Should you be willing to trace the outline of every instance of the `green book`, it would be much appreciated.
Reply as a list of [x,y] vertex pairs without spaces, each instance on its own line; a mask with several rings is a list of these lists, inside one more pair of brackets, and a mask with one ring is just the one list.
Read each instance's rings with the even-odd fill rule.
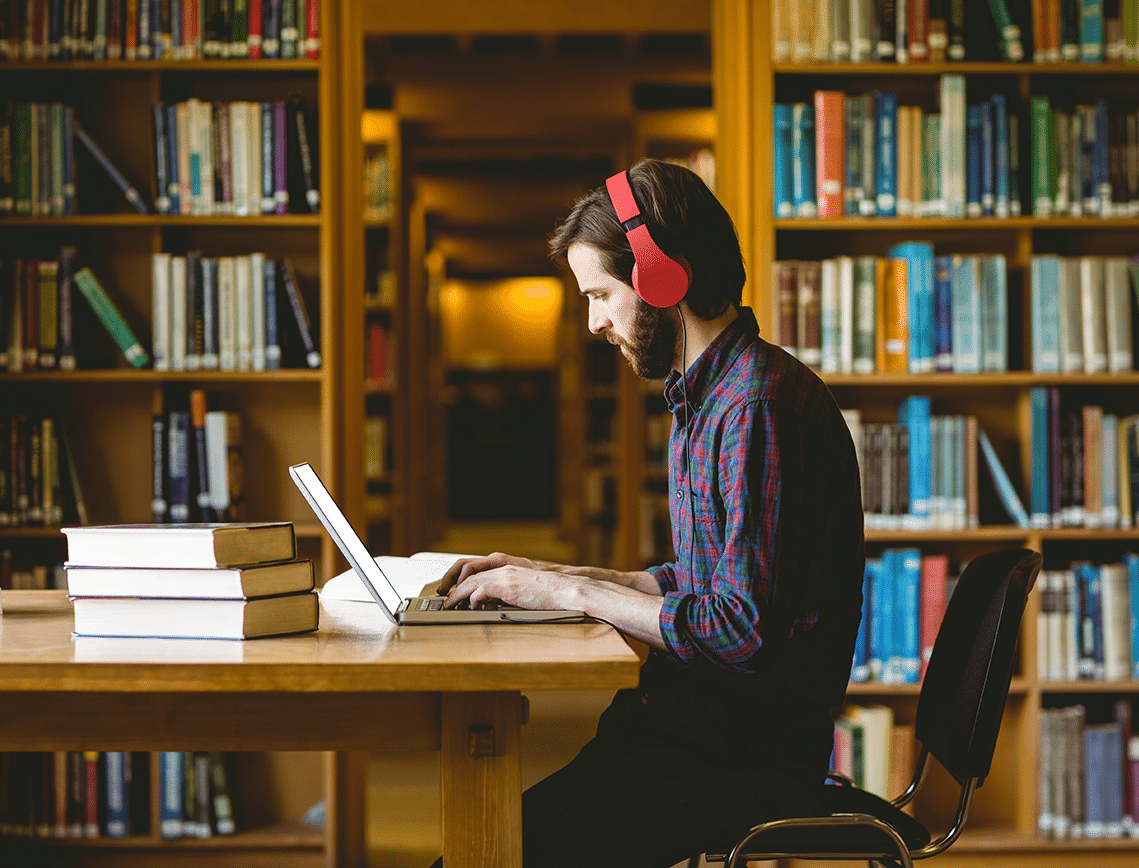
[[1052,112],[1047,97],[1033,96],[1030,101],[1031,147],[1031,183],[1032,213],[1036,216],[1051,216],[1053,212],[1052,188],[1053,184],[1050,168],[1050,157],[1052,149],[1050,141],[1053,127]]
[[1014,21],[1008,7],[1006,0],[988,0],[989,9],[999,34],[1001,51],[1005,60],[1012,62],[1018,62],[1024,60],[1024,52],[1020,28]]
[[1008,119],[1009,143],[1009,215],[1013,217],[1020,217],[1022,210],[1020,192],[1020,161],[1019,138],[1019,115],[1012,113]]
[[137,339],[90,269],[86,267],[75,274],[74,281],[128,361],[135,368],[142,367],[149,363],[149,356]]
[[14,104],[12,116],[12,128],[11,135],[14,199],[14,213],[21,215],[32,215],[33,209],[32,117],[34,104],[24,102]]

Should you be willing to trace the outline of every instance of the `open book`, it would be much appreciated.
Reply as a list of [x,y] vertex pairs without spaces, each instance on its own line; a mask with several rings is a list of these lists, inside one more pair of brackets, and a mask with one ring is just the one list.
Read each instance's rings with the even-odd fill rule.
[[[474,555],[436,552],[419,552],[409,557],[386,555],[376,556],[374,560],[388,578],[399,594],[404,596],[433,595],[437,585],[454,561]],[[374,599],[352,568],[328,580],[320,591],[322,599],[350,600],[374,603]]]

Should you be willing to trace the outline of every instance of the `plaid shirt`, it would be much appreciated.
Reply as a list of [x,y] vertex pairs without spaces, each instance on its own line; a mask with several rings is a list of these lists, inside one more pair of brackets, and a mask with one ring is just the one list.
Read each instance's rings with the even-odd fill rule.
[[[843,701],[860,613],[864,560],[862,514],[857,463],[851,436],[831,394],[814,373],[784,351],[762,340],[752,311],[745,308],[688,370],[683,391],[676,370],[668,378],[664,394],[674,418],[670,440],[670,505],[676,561],[651,569],[665,597],[659,627],[675,665],[724,670],[744,675],[761,672],[804,701],[832,708]],[[689,495],[688,468],[692,466],[694,496]]]

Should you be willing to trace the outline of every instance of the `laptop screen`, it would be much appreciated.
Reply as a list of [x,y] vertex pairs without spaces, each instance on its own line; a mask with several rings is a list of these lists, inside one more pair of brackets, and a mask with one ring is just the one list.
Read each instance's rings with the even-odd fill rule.
[[389,618],[394,622],[394,614],[402,604],[403,598],[395,589],[371,556],[366,547],[309,463],[289,466],[290,475],[338,547]]

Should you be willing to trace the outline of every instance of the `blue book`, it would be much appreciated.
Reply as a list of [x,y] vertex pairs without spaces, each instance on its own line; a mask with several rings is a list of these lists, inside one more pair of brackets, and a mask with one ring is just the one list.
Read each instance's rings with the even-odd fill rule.
[[898,143],[897,138],[897,93],[877,90],[874,95],[874,108],[877,124],[875,187],[876,211],[879,216],[896,216]]
[[167,117],[166,106],[161,103],[153,103],[152,108],[152,116],[155,152],[155,175],[156,185],[155,210],[161,214],[171,213],[171,204],[169,196],[169,158],[170,154],[169,141],[170,132],[167,127]]
[[1030,274],[1031,370],[1037,373],[1058,373],[1060,369],[1060,259],[1053,255],[1034,255],[1031,260]]
[[897,589],[896,622],[900,628],[900,644],[899,649],[901,681],[905,683],[917,683],[921,667],[920,631],[920,591],[921,553],[916,547],[897,550]]
[[278,299],[278,261],[266,259],[264,270],[264,298],[265,350],[266,370],[278,370],[281,366],[282,349],[279,336]]
[[955,373],[980,373],[980,307],[979,264],[977,255],[954,255],[953,260],[952,289],[952,318],[953,368]]
[[1030,525],[1029,517],[1022,502],[998,457],[986,433],[978,425],[978,439],[985,462],[989,470],[999,497],[1010,518],[1019,528],[1028,529]]
[[994,217],[995,201],[995,140],[992,105],[991,100],[978,105],[980,120],[980,196],[981,215],[985,217]]
[[774,212],[776,217],[794,217],[792,179],[792,105],[778,103],[773,106],[773,188]]
[[1123,555],[1122,562],[1128,570],[1130,610],[1130,643],[1133,668],[1132,679],[1139,679],[1139,554],[1129,552]]
[[1110,178],[1109,145],[1109,120],[1106,102],[1102,99],[1098,99],[1095,104],[1094,120],[1093,169],[1094,190],[1098,201],[1098,214],[1106,218],[1112,216],[1113,205]]
[[985,372],[1007,372],[1008,366],[1007,264],[1003,253],[980,256],[980,342],[981,370]]
[[877,584],[880,588],[875,597],[875,603],[881,614],[879,624],[877,647],[882,660],[882,670],[880,680],[885,683],[901,683],[901,626],[899,622],[903,616],[898,607],[900,600],[898,577],[900,572],[899,549],[884,549],[881,555],[881,568]]
[[932,455],[931,434],[931,399],[927,396],[914,395],[906,398],[898,405],[897,421],[907,426],[909,434],[909,459],[908,464],[909,514],[903,518],[903,528],[909,530],[925,529],[929,523],[930,511]]
[[952,288],[953,256],[937,256],[934,265],[933,312],[933,339],[934,371],[948,373],[953,371],[952,310]]
[[869,617],[867,642],[868,672],[869,680],[880,680],[890,652],[889,645],[889,632],[886,626],[890,624],[890,614],[888,610],[890,583],[885,572],[883,558],[866,558],[864,583],[869,585],[870,590]]
[[864,682],[870,679],[869,654],[869,645],[870,623],[872,616],[872,582],[874,569],[868,559],[864,571],[862,593],[862,612],[857,633],[850,677],[850,681],[858,683]]
[[792,167],[792,198],[795,216],[800,217],[813,217],[817,215],[816,176],[815,115],[814,106],[809,103],[795,103],[793,107],[791,163]]
[[934,258],[932,242],[914,242],[897,244],[887,250],[887,257],[900,258],[907,261],[908,289],[907,300],[909,373],[928,373],[934,371],[933,348],[933,304]]
[[118,751],[106,751],[104,755],[104,767],[105,775],[104,784],[105,806],[104,832],[107,837],[118,838],[128,837],[131,833],[129,796],[130,790],[130,753]]
[[170,105],[166,107],[167,114],[168,156],[167,169],[169,182],[168,195],[170,202],[170,213],[175,214],[181,214],[181,180],[179,168],[177,137],[177,110],[175,106]]
[[1010,216],[1010,145],[1007,100],[1004,94],[995,94],[990,98],[993,130],[994,205],[992,211],[997,218],[1006,218]]
[[1104,29],[1103,0],[1080,0],[1080,24],[1079,29],[1080,51],[1080,61],[1099,64],[1104,58]]
[[1051,499],[1050,495],[1049,416],[1050,395],[1048,387],[1039,386],[1030,388],[1032,473],[1030,492],[1030,520],[1033,528],[1047,528],[1051,526]]
[[160,821],[159,828],[161,837],[169,839],[183,837],[184,771],[182,753],[177,751],[163,751],[160,757]]
[[971,104],[966,107],[966,137],[965,141],[966,161],[966,217],[982,217],[981,194],[981,176],[982,172],[981,161],[981,117],[980,104]]

